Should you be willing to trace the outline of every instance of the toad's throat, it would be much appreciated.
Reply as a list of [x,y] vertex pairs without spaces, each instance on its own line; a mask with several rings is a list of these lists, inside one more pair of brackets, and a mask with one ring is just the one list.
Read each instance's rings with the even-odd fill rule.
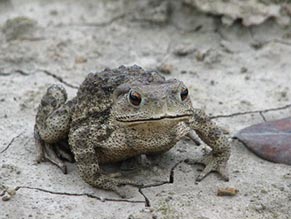
[[167,115],[155,118],[141,119],[137,119],[121,118],[117,118],[115,119],[119,122],[128,123],[134,123],[149,122],[165,120],[179,120],[179,121],[183,120],[187,120],[193,115],[189,114],[186,114],[182,115],[176,115],[170,116],[172,115]]

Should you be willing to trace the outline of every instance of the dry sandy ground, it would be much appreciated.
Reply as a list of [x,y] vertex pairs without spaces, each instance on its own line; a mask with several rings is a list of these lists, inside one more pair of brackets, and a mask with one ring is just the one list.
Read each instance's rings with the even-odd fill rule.
[[[184,81],[188,85],[193,103],[197,107],[203,107],[210,115],[217,116],[214,121],[230,130],[231,136],[244,127],[266,120],[277,119],[290,116],[291,110],[290,104],[291,58],[291,27],[279,27],[274,21],[268,21],[259,26],[246,28],[237,23],[230,27],[222,26],[217,17],[201,14],[193,9],[182,5],[179,1],[172,1],[172,15],[151,16],[150,8],[143,10],[145,6],[128,0],[120,1],[85,1],[81,3],[71,3],[74,1],[52,1],[48,4],[43,1],[16,1],[4,8],[0,0],[0,125],[0,184],[11,187],[20,187],[16,194],[8,202],[0,201],[0,218],[178,218],[210,219],[223,218],[277,218],[284,219],[291,218],[291,166],[271,163],[258,158],[237,141],[232,142],[232,155],[229,162],[230,182],[224,182],[214,173],[198,184],[194,184],[200,166],[180,162],[187,158],[198,158],[204,155],[205,145],[197,147],[187,140],[182,141],[152,166],[141,166],[139,170],[124,174],[153,186],[139,190],[129,186],[124,187],[128,192],[129,199],[123,200],[113,193],[92,188],[79,177],[74,164],[69,164],[69,172],[66,176],[58,169],[49,163],[35,164],[35,149],[33,137],[34,118],[38,104],[47,87],[53,83],[63,83],[72,97],[75,93],[75,89],[89,72],[102,70],[106,67],[137,64],[146,69],[155,69],[164,64],[173,69],[166,77],[170,78],[174,77]],[[238,189],[239,193],[233,197],[220,197],[216,196],[217,188],[232,187]],[[30,19],[21,18],[14,23],[6,23],[7,19],[24,16]],[[160,180],[166,183],[160,185]]]

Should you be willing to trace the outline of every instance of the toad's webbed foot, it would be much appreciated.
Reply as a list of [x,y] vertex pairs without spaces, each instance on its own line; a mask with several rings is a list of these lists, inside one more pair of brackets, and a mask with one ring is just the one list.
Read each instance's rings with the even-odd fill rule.
[[73,162],[74,160],[73,154],[70,152],[62,149],[62,148],[55,144],[50,144],[43,141],[40,137],[37,129],[35,126],[34,134],[35,142],[37,150],[37,155],[36,159],[37,163],[48,161],[52,163],[60,168],[64,174],[67,174],[67,168],[66,164],[60,159],[63,158],[69,161],[69,162]]
[[127,197],[126,190],[123,188],[120,187],[124,186],[129,185],[137,187],[142,187],[143,185],[143,183],[137,182],[132,180],[119,178],[113,178],[112,180],[111,178],[114,187],[113,192],[114,192],[122,198],[126,198]]
[[37,156],[36,160],[38,163],[46,161],[49,161],[60,168],[65,175],[67,172],[67,168],[63,161],[59,158],[54,150],[53,145],[44,142],[40,137],[37,130],[36,129],[34,135],[35,139],[35,143],[37,148]]
[[201,164],[205,165],[205,167],[195,180],[198,182],[205,178],[208,174],[212,172],[216,172],[221,176],[223,180],[228,181],[229,181],[229,175],[226,167],[227,161],[222,158],[223,157],[215,156],[211,153],[205,157],[199,160],[186,160],[186,163],[191,164]]
[[122,198],[126,198],[126,191],[122,188],[121,187],[126,185],[130,185],[134,186],[139,187],[143,186],[143,184],[139,182],[136,182],[132,180],[120,178],[118,173],[114,175],[112,174],[108,175],[102,174],[98,173],[100,174],[97,174],[88,178],[88,176],[83,176],[83,178],[86,182],[94,187],[115,192],[116,194]]
[[67,140],[63,140],[65,141],[61,141],[55,144],[54,145],[54,149],[58,157],[71,163],[74,163],[75,161],[74,156],[68,144]]

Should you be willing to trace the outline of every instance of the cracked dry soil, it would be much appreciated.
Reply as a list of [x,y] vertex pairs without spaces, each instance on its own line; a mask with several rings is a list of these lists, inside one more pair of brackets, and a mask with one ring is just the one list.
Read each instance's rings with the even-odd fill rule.
[[[147,69],[158,69],[167,73],[166,78],[177,78],[184,81],[189,89],[194,106],[204,108],[218,124],[229,130],[231,136],[242,128],[260,122],[290,116],[291,110],[290,99],[291,61],[291,27],[279,27],[276,22],[269,20],[259,26],[246,28],[237,22],[229,27],[224,26],[217,17],[203,14],[179,1],[169,1],[167,7],[149,4],[145,7],[144,1],[123,0],[119,1],[52,1],[48,3],[41,1],[1,0],[0,6],[0,189],[5,185],[18,191],[8,202],[0,201],[0,218],[196,218],[200,219],[233,218],[275,218],[286,219],[291,218],[291,167],[286,165],[270,163],[259,158],[250,152],[239,142],[232,140],[232,155],[229,162],[230,182],[224,182],[215,174],[210,175],[200,183],[195,183],[195,179],[198,174],[199,166],[185,164],[184,160],[189,158],[196,159],[204,155],[208,149],[204,144],[196,146],[186,139],[180,142],[151,166],[142,166],[138,170],[122,173],[127,177],[142,181],[147,185],[143,188],[124,187],[130,199],[122,200],[113,193],[92,188],[79,177],[74,164],[69,164],[69,172],[66,176],[58,169],[49,163],[35,164],[35,148],[33,138],[33,127],[36,108],[46,88],[53,83],[63,83],[71,97],[75,95],[77,87],[89,72],[102,70],[106,67],[137,64]],[[218,188],[232,187],[238,189],[239,193],[232,197],[218,197],[216,193]],[[16,26],[7,26],[7,19],[16,19]],[[17,28],[23,28],[21,33],[17,32]]]

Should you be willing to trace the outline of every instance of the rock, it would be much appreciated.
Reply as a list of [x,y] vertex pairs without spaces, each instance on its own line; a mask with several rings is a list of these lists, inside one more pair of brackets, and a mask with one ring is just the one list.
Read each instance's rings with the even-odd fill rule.
[[290,22],[290,15],[288,15],[290,8],[290,4],[279,4],[275,1],[271,1],[263,3],[259,0],[244,0],[246,1],[228,0],[229,1],[221,0],[214,1],[212,0],[184,0],[184,3],[192,6],[201,11],[205,13],[222,16],[221,19],[222,23],[229,26],[233,24],[237,20],[241,20],[243,25],[246,26],[258,25],[264,22],[268,19],[273,18],[277,21],[278,24],[284,25],[288,25]]
[[173,65],[169,64],[163,64],[158,67],[158,71],[159,71],[164,74],[171,74],[174,68]]
[[10,0],[0,0],[0,13],[2,13],[8,10],[13,8],[13,6]]
[[31,36],[36,28],[37,24],[38,23],[34,20],[26,17],[16,17],[12,19],[8,19],[5,23],[2,29],[2,31],[8,41],[13,40],[21,39],[31,37]]
[[2,197],[2,201],[9,201],[11,198],[12,197],[8,194],[6,194]]
[[206,54],[206,52],[197,51],[195,55],[196,60],[201,62],[204,61]]
[[196,50],[194,47],[189,44],[183,44],[179,45],[175,48],[173,52],[175,54],[173,55],[180,56],[186,56],[192,53]]
[[240,190],[233,188],[229,188],[229,187],[227,188],[219,188],[217,192],[217,196],[235,196],[239,191]]
[[150,23],[162,25],[168,23],[170,16],[171,13],[170,2],[166,0],[158,1],[150,0],[146,0],[148,1],[140,1],[138,2],[139,6],[137,10],[137,12],[134,17],[136,20],[148,22]]
[[82,64],[87,62],[87,59],[83,56],[79,56],[75,57],[75,63],[78,64]]

